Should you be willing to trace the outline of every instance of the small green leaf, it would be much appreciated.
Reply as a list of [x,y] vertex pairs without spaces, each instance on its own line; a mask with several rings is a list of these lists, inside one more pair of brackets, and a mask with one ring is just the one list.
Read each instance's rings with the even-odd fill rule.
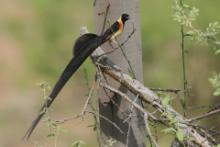
[[162,98],[162,103],[165,107],[166,106],[170,103],[171,98],[168,96],[166,96]]
[[106,142],[104,146],[105,147],[112,147],[117,141],[115,139],[111,138],[109,138]]
[[220,90],[218,90],[214,92],[213,95],[215,96],[219,96],[220,94]]
[[47,135],[48,138],[56,136],[55,135],[55,133],[51,133]]
[[220,144],[219,144],[215,147],[220,147]]
[[189,36],[192,36],[196,33],[192,30],[189,30],[186,34]]
[[183,142],[184,138],[184,134],[183,130],[179,129],[178,129],[176,133],[176,135],[177,139],[181,142]]
[[214,73],[213,72],[213,77],[209,79],[209,81],[215,90],[213,93],[214,96],[219,96],[220,94],[220,74]]
[[71,146],[74,147],[80,147],[85,144],[85,142],[81,140],[77,140],[73,142]]
[[220,53],[220,49],[219,49],[215,51],[215,55],[219,54]]
[[177,131],[173,128],[167,128],[165,129],[164,129],[160,132],[167,133],[175,133]]
[[186,4],[183,4],[183,7],[186,8],[190,8],[190,6]]
[[158,95],[161,99],[161,104],[165,107],[167,107],[170,103],[173,98],[170,94],[162,92],[158,92]]

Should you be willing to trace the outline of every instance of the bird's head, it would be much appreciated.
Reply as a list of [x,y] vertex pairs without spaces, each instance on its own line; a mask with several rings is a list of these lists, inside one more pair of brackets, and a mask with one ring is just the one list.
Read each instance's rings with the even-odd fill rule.
[[121,15],[121,19],[124,24],[128,19],[129,21],[129,17],[130,18],[128,14],[124,13]]

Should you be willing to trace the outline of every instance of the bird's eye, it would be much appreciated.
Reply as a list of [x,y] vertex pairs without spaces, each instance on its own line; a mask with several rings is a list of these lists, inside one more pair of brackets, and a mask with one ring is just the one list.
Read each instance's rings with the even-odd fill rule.
[[125,13],[123,14],[122,15],[122,19],[126,21],[127,20],[129,19],[129,15]]

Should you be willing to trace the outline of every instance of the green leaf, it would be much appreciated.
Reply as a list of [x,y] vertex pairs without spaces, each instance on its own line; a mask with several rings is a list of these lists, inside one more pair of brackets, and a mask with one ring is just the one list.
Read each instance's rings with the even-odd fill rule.
[[190,6],[186,4],[183,4],[183,7],[188,9],[189,7],[190,9]]
[[219,144],[215,147],[220,147],[220,144]]
[[163,129],[161,132],[168,134],[169,133],[175,133],[177,131],[173,128],[165,128],[167,129]]
[[220,94],[220,89],[218,89],[212,94],[215,96],[219,96]]
[[196,33],[192,30],[189,30],[186,34],[189,36],[192,36]]
[[167,106],[169,105],[172,99],[173,99],[171,95],[167,93],[161,92],[162,93],[158,93],[159,97],[161,97],[161,101],[162,105],[166,107]]
[[117,141],[115,139],[111,138],[107,140],[104,146],[107,147],[112,147]]
[[55,133],[51,133],[47,135],[48,138],[56,136],[55,135]]
[[183,142],[184,138],[184,133],[182,129],[178,129],[176,133],[176,135],[177,139],[181,142]]
[[219,54],[220,53],[220,49],[219,49],[215,51],[215,55]]
[[77,140],[73,142],[71,146],[74,147],[80,147],[85,144],[85,142],[81,140]]
[[162,98],[162,103],[165,107],[166,106],[170,103],[171,98],[168,96],[166,96]]
[[209,79],[209,81],[215,90],[213,93],[214,96],[219,96],[220,94],[220,74],[214,73],[213,72],[213,77]]

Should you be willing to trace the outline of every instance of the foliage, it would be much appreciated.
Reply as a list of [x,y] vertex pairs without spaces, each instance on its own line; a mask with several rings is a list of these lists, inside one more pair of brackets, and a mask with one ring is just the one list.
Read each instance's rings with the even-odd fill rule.
[[170,104],[173,99],[173,98],[170,94],[166,93],[161,93],[157,94],[161,97],[161,101],[162,105],[166,107],[166,106],[170,105]]
[[[217,21],[209,23],[208,27],[204,30],[195,27],[194,23],[199,15],[199,9],[194,6],[189,6],[191,5],[186,4],[184,0],[174,0],[173,11],[174,9],[173,19],[180,24],[181,28],[180,32],[181,32],[182,39],[181,37],[182,59],[183,65],[184,85],[184,91],[186,90],[185,87],[185,81],[187,85],[187,81],[186,79],[185,56],[186,51],[185,46],[185,41],[186,37],[189,37],[190,39],[199,43],[206,43],[213,49],[215,54],[219,54],[220,52],[220,43],[217,39],[217,36],[220,30],[220,25]],[[219,97],[220,93],[220,74],[214,73],[212,78],[209,79],[210,82],[215,89],[215,92],[212,94]],[[181,142],[183,142],[186,137],[189,139],[191,138],[185,134],[182,129],[178,128],[175,131],[177,139]],[[173,132],[174,128],[170,129],[167,130]],[[183,106],[183,107],[185,111],[184,104]],[[170,120],[172,120],[172,116]]]
[[[174,115],[171,113],[166,112],[167,113],[163,112],[165,113],[162,113],[162,117],[165,117],[169,123],[169,124],[171,127],[163,129],[161,132],[168,134],[175,134],[177,139],[181,142],[183,142],[185,138],[187,138],[186,134],[184,132],[182,128],[181,130],[181,126],[179,126],[178,120],[175,115]],[[166,93],[159,93],[159,95],[161,98],[161,103],[167,110],[168,108],[166,107],[169,107],[171,102],[173,99],[171,95]]]
[[84,146],[85,142],[82,140],[77,140],[73,142],[71,146],[74,147],[82,147],[83,144]]
[[215,90],[213,93],[214,96],[219,96],[220,94],[220,72],[219,74],[215,73],[213,73],[213,77],[209,79],[210,82]]
[[[65,131],[61,126],[60,124],[54,123],[49,114],[49,109],[47,108],[41,111],[46,112],[45,115],[46,113],[45,117],[45,121],[49,127],[50,131],[48,135],[47,136],[48,138],[53,137],[54,137],[54,138],[55,142],[54,140],[55,147],[56,147],[57,141],[59,136],[61,132],[65,132]],[[43,98],[44,100],[49,99],[49,94],[51,87],[47,81],[42,81],[44,82],[41,82],[37,84],[40,88],[40,89],[43,93]]]
[[176,134],[177,139],[181,142],[183,142],[186,135],[184,133],[182,129],[177,129]]
[[184,25],[187,29],[187,33],[183,35],[190,37],[192,41],[193,40],[198,41],[196,42],[202,43],[206,42],[213,50],[214,48],[215,54],[216,54],[220,53],[220,43],[216,38],[218,37],[216,37],[220,30],[220,24],[217,22],[215,22],[209,23],[208,27],[203,31],[203,30],[196,28],[193,24],[193,23],[199,15],[199,9],[194,6],[192,6],[185,4],[185,3],[181,5],[179,1],[180,0],[175,0],[174,2],[173,11],[174,9],[173,19],[182,25]]
[[104,145],[104,147],[112,147],[117,141],[115,139],[111,138],[109,138]]
[[176,130],[174,128],[170,127],[171,128],[166,128],[161,131],[162,132],[167,134],[170,133],[176,133]]
[[43,93],[43,99],[45,99],[45,101],[48,97],[51,87],[47,81],[42,81],[44,82],[41,82],[37,84],[40,88],[40,91],[44,92]]
[[175,0],[175,5],[173,7],[174,10],[173,19],[179,23],[188,27],[192,27],[192,22],[196,20],[196,18],[199,14],[199,9],[195,8],[197,7],[192,7],[186,4],[183,4],[183,6],[180,5],[179,0]]

